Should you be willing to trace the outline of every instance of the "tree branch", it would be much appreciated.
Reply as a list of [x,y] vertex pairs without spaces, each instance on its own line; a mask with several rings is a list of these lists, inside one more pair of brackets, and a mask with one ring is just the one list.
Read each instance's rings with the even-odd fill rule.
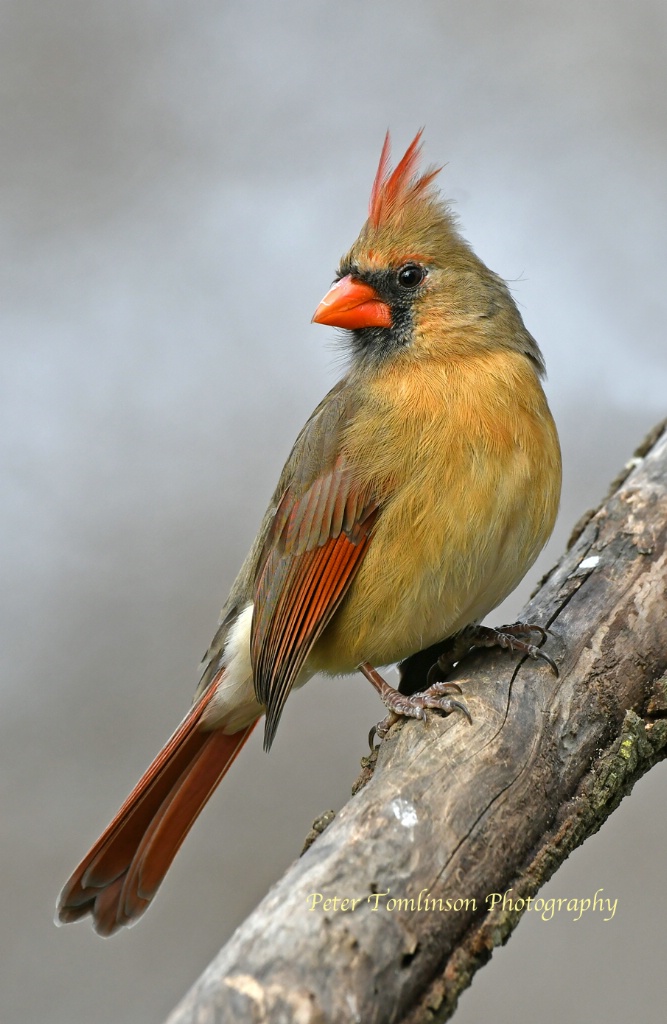
[[[310,1024],[352,1021],[413,1024],[448,1020],[474,973],[508,937],[521,917],[522,909],[577,845],[596,832],[641,775],[667,754],[667,424],[663,422],[637,452],[599,509],[577,527],[567,552],[541,585],[521,616],[551,629],[546,648],[559,665],[559,679],[543,664],[486,651],[465,660],[455,672],[473,716],[472,728],[461,716],[404,722],[394,728],[362,775],[358,792],[241,926],[171,1016],[167,1024],[217,1024],[232,1020]],[[511,889],[511,903],[488,899]]]

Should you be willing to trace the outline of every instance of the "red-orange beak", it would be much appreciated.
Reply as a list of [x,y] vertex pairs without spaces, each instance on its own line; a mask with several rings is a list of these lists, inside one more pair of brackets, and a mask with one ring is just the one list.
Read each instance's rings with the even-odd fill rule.
[[392,327],[391,308],[381,300],[373,287],[347,275],[333,285],[316,310],[312,321],[321,324],[345,328],[353,330],[368,327]]

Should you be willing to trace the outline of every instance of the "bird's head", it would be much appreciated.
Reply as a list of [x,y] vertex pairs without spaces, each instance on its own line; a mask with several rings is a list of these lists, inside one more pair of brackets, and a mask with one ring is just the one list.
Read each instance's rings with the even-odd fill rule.
[[410,358],[463,356],[476,350],[501,347],[519,350],[531,360],[540,373],[544,365],[537,344],[527,331],[505,283],[477,258],[457,230],[455,219],[433,183],[441,168],[430,168],[419,174],[420,130],[393,171],[389,168],[390,140],[387,132],[371,194],[368,218],[353,246],[341,260],[334,283],[314,313],[313,322],[347,329],[354,361],[378,365],[401,354]]

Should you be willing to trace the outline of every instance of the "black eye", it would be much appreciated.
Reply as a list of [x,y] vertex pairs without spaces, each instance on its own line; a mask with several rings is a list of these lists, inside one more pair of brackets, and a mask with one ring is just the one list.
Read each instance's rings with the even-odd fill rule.
[[419,264],[410,262],[402,266],[397,273],[397,279],[398,283],[402,288],[409,289],[413,289],[419,286],[423,281],[426,276],[427,272],[426,268]]

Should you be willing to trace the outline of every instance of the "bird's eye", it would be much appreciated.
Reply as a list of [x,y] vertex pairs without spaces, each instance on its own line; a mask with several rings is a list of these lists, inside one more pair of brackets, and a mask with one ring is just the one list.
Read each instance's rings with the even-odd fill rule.
[[397,280],[399,285],[405,289],[414,289],[420,285],[426,276],[427,272],[425,267],[417,263],[409,262],[402,266],[397,273]]

